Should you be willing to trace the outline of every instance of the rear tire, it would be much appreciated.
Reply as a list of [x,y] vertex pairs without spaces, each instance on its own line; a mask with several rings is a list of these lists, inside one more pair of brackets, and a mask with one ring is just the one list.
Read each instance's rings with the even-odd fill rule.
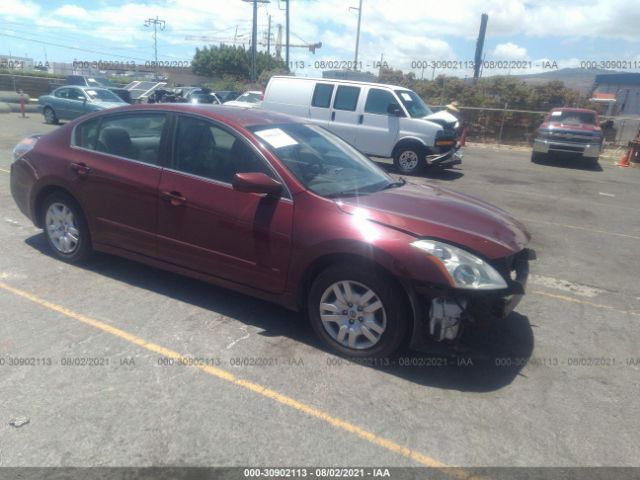
[[426,166],[425,155],[426,153],[424,148],[418,144],[399,148],[394,157],[394,164],[396,168],[400,173],[412,175],[418,174],[422,172]]
[[42,203],[41,216],[45,236],[51,250],[56,257],[66,262],[73,263],[79,263],[88,259],[93,252],[91,242],[90,233],[83,212],[75,200],[69,195],[63,192],[54,192],[46,197]]
[[58,124],[59,122],[57,117],[53,109],[52,108],[48,106],[44,108],[43,113],[45,121],[45,123],[50,124]]
[[409,323],[410,313],[404,293],[396,284],[390,276],[379,270],[369,267],[358,265],[336,265],[329,267],[318,275],[311,286],[308,296],[307,308],[312,327],[322,342],[334,352],[347,357],[385,357],[396,351],[405,337]]

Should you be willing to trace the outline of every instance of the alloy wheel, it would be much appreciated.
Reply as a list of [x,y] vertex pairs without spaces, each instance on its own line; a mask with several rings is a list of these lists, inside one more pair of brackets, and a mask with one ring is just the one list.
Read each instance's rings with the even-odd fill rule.
[[72,210],[66,205],[59,202],[51,204],[46,211],[45,222],[45,226],[46,232],[53,246],[61,253],[67,255],[71,254],[78,248],[80,241],[80,231],[76,219]]
[[377,294],[364,284],[349,280],[342,280],[334,283],[327,288],[322,295],[319,307],[321,321],[324,329],[335,341],[347,348],[361,350],[370,348],[378,344],[387,327],[387,318],[384,306]]

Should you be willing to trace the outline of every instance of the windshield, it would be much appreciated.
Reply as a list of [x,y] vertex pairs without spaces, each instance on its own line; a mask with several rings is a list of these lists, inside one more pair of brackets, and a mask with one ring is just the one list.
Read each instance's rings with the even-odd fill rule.
[[590,124],[594,124],[596,123],[594,114],[590,112],[561,111],[560,111],[555,111],[551,113],[550,122],[557,123],[561,123],[569,125]]
[[112,82],[106,78],[102,77],[98,78],[87,78],[87,84],[88,86],[99,87],[107,86],[109,87],[113,86]]
[[110,91],[102,89],[86,89],[85,92],[93,102],[104,102],[125,103],[122,99]]
[[370,160],[338,137],[318,126],[303,124],[285,124],[283,125],[263,125],[250,128],[266,147],[274,153],[305,187],[318,194],[327,197],[335,197],[366,194],[381,190],[396,182]]
[[411,117],[420,118],[430,115],[433,113],[420,97],[414,92],[410,90],[394,90],[400,99],[409,113]]

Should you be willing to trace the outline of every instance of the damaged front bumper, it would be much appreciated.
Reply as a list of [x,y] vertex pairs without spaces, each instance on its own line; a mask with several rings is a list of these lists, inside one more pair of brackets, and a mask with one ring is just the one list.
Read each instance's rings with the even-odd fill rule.
[[444,341],[453,341],[459,339],[466,325],[471,325],[483,327],[508,316],[516,307],[524,295],[529,273],[529,261],[537,258],[533,249],[524,249],[518,253],[508,257],[490,262],[495,269],[499,271],[508,284],[506,289],[491,291],[479,291],[455,289],[424,285],[414,286],[418,300],[416,321],[411,343],[412,347],[417,347],[429,340]]
[[462,163],[463,154],[460,150],[460,146],[452,148],[444,153],[433,155],[427,155],[425,159],[427,166],[431,167],[448,168]]

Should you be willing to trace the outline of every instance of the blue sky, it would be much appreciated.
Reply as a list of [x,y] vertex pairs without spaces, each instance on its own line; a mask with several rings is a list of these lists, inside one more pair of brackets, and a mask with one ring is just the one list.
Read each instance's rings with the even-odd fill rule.
[[[359,59],[365,70],[374,70],[373,63],[382,57],[389,66],[408,71],[420,61],[439,61],[437,68],[413,69],[418,76],[445,73],[463,76],[473,74],[463,63],[452,69],[453,62],[471,61],[473,57],[481,12],[489,13],[485,60],[520,61],[521,69],[511,69],[510,74],[543,72],[542,66],[554,61],[558,67],[577,66],[586,61],[627,61],[617,69],[640,72],[640,11],[640,3],[635,0],[447,0],[363,0],[362,28]],[[240,0],[167,0],[159,1],[54,0],[39,2],[28,0],[1,0],[0,5],[0,54],[31,57],[38,61],[74,61],[118,60],[141,63],[153,60],[153,42],[150,29],[144,27],[145,19],[157,16],[166,21],[166,28],[158,34],[158,60],[191,60],[196,47],[206,42],[184,39],[189,35],[212,37],[211,43],[249,42],[251,23],[251,5]],[[358,0],[291,0],[291,42],[295,44],[322,42],[323,46],[314,55],[305,48],[291,48],[292,67],[301,75],[318,75],[317,62],[338,62],[354,60],[357,12],[348,8],[358,6]],[[259,40],[266,39],[268,15],[272,15],[272,35],[274,44],[278,24],[284,24],[284,1],[272,0],[258,9]],[[485,74],[507,72],[485,69]]]

